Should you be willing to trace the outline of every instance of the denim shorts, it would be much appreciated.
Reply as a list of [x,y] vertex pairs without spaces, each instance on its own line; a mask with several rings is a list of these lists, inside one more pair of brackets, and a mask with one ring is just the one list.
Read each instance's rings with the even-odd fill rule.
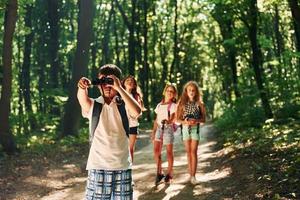
[[174,132],[172,126],[168,125],[170,126],[165,126],[163,131],[162,128],[163,127],[159,127],[156,132],[155,137],[155,141],[159,141],[161,142],[162,140],[163,144],[173,144],[174,142]]
[[196,126],[192,126],[189,131],[189,127],[188,126],[184,126],[183,124],[182,129],[182,139],[185,140],[198,140],[199,142],[200,138],[200,126],[199,128]]
[[109,200],[113,199],[122,200],[133,200],[132,178],[131,169],[125,170],[97,170],[93,169],[88,171],[88,177],[86,189],[86,193],[85,200]]

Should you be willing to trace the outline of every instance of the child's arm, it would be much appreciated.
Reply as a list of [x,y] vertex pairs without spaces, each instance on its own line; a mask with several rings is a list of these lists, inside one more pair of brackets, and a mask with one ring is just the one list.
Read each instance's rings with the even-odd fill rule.
[[151,133],[151,137],[150,137],[152,141],[155,139],[155,134],[158,126],[157,121],[155,118],[153,125],[153,128]]
[[90,109],[92,104],[92,100],[88,97],[88,91],[87,89],[91,83],[92,82],[88,79],[84,77],[83,77],[79,80],[78,85],[77,97],[83,113],[88,113]]
[[138,103],[121,85],[120,81],[116,76],[112,75],[108,76],[114,79],[114,84],[110,87],[112,87],[118,92],[125,103],[127,108],[129,109],[130,114],[133,118],[137,118],[141,113],[141,108]]

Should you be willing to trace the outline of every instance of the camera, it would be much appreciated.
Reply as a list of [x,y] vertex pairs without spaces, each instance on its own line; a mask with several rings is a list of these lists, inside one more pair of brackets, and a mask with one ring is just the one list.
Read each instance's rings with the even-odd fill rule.
[[101,77],[103,78],[98,79],[100,78],[97,78],[92,81],[92,85],[101,85],[106,84],[113,85],[114,82],[112,78],[106,77]]

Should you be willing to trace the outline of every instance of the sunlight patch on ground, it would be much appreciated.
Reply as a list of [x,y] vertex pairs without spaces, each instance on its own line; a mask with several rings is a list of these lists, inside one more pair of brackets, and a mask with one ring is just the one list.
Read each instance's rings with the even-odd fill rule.
[[209,193],[213,192],[213,189],[210,187],[204,187],[200,185],[197,185],[193,191],[194,196],[203,195],[201,194]]
[[154,160],[153,163],[153,164],[145,164],[133,165],[132,168],[133,170],[137,170],[142,169],[142,170],[153,169],[153,167],[157,167],[156,166],[154,163]]
[[184,185],[174,184],[175,185],[171,184],[167,189],[165,192],[166,192],[166,196],[161,200],[169,200],[170,198],[175,196],[180,193],[180,192],[184,187]]
[[229,168],[225,168],[220,171],[221,170],[216,169],[215,171],[199,175],[198,177],[197,175],[197,179],[201,182],[207,182],[219,179],[222,179],[228,176],[232,173],[232,169],[228,167]]

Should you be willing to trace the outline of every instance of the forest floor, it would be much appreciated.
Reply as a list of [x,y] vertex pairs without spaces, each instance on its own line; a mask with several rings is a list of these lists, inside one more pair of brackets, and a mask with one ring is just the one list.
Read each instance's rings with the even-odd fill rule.
[[[196,176],[200,184],[192,185],[186,181],[188,179],[185,150],[181,140],[180,133],[176,133],[175,137],[174,152],[175,159],[174,166],[174,181],[170,184],[161,184],[155,187],[154,182],[156,172],[153,157],[152,144],[149,139],[149,131],[141,131],[137,144],[133,169],[133,178],[135,183],[134,190],[134,199],[165,200],[170,199],[177,200],[206,199],[210,200],[225,199],[239,199],[243,200],[250,199],[269,199],[273,189],[267,187],[257,180],[257,175],[252,167],[253,158],[242,157],[237,152],[230,148],[220,148],[217,141],[217,133],[212,125],[205,125],[202,129],[203,139],[199,146],[198,153],[198,168]],[[33,200],[37,199],[46,200],[58,200],[62,199],[79,200],[83,200],[87,174],[85,170],[88,149],[79,145],[70,149],[65,149],[65,151],[54,149],[43,154],[32,155],[23,153],[17,156],[4,158],[0,159],[0,200]],[[165,150],[163,156],[163,160],[166,161]],[[165,169],[167,165],[165,161],[163,165]]]

